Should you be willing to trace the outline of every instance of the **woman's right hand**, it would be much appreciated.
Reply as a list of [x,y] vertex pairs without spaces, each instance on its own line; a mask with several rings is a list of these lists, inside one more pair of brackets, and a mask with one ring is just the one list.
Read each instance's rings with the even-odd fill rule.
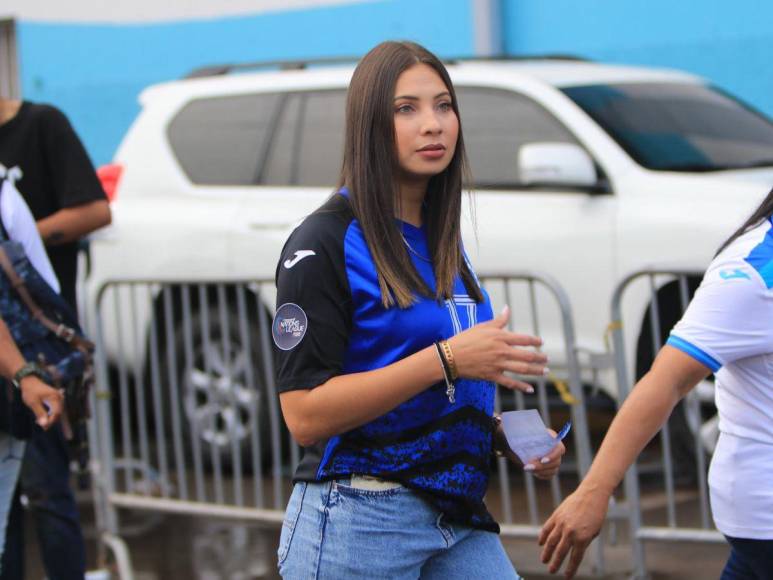
[[37,424],[45,430],[51,427],[60,417],[63,411],[64,401],[63,391],[53,388],[34,375],[30,375],[21,380],[20,386],[23,402],[35,415]]
[[546,366],[547,358],[545,354],[522,347],[538,347],[542,345],[541,338],[528,335],[514,333],[505,329],[510,315],[509,307],[505,307],[500,315],[490,321],[476,325],[471,328],[448,339],[459,375],[465,377],[492,381],[510,389],[533,392],[533,387],[527,383],[515,379],[505,374],[507,371],[523,375],[544,376],[548,371]]

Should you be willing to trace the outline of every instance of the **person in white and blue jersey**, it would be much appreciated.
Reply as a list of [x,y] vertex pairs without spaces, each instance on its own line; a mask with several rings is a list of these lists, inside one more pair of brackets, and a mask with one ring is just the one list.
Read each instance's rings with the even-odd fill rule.
[[[377,46],[361,60],[351,80],[347,102],[344,162],[339,190],[290,235],[277,266],[277,312],[271,329],[276,348],[277,385],[283,414],[291,434],[304,448],[282,530],[278,554],[279,571],[285,579],[391,578],[519,578],[497,537],[498,526],[484,505],[492,451],[503,442],[502,430],[492,418],[496,383],[529,392],[533,388],[505,373],[544,375],[546,358],[534,349],[542,340],[507,331],[508,311],[494,319],[489,301],[463,251],[460,232],[464,147],[455,92],[445,69],[435,56],[414,43],[388,42]],[[559,443],[550,454],[523,467],[539,477],[548,478],[556,474],[565,448]]]
[[709,470],[710,501],[715,523],[731,545],[731,554],[721,576],[722,580],[773,580],[773,190],[755,212],[718,251],[681,321],[675,326],[649,372],[637,384],[613,422],[590,471],[578,490],[566,499],[544,526],[539,543],[544,544],[543,559],[554,573],[571,551],[565,575],[572,577],[589,542],[598,532],[605,516],[609,496],[644,445],[656,434],[680,399],[710,373],[715,373],[720,435]]

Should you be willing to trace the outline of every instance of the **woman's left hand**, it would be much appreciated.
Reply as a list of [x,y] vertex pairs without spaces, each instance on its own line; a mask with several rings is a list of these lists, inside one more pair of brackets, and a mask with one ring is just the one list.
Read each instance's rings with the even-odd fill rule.
[[[566,450],[563,443],[560,440],[557,444],[548,454],[541,458],[537,458],[529,462],[524,466],[524,470],[530,472],[536,477],[540,479],[547,480],[555,476],[558,472],[561,464],[562,458]],[[552,437],[556,437],[557,433],[551,429],[548,430]]]
[[[536,477],[540,479],[547,480],[555,476],[558,472],[564,454],[566,450],[564,444],[559,441],[555,447],[545,456],[541,458],[536,458],[523,466],[524,470],[531,473]],[[504,455],[509,461],[518,465],[523,465],[518,457],[510,448],[507,442],[502,425],[500,423],[495,434],[495,448],[499,450],[503,451]],[[551,429],[547,430],[554,437],[558,434]]]

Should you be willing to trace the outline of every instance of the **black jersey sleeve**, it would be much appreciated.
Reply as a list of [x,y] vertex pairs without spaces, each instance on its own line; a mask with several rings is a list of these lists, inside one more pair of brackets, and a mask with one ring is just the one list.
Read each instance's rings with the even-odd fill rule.
[[342,372],[352,320],[351,297],[345,266],[344,243],[349,220],[346,210],[346,200],[334,199],[310,216],[293,232],[283,248],[276,272],[277,292],[277,309],[272,326],[276,365],[277,387],[278,392],[313,388]]
[[94,201],[107,199],[89,156],[66,116],[54,107],[46,105],[37,105],[35,111],[43,135],[42,141],[55,189],[58,208],[69,208]]

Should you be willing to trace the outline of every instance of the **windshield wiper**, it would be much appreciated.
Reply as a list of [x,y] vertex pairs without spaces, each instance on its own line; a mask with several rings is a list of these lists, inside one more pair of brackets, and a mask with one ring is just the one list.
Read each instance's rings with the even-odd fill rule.
[[708,165],[704,163],[684,163],[658,167],[654,169],[661,171],[692,172],[706,172],[726,170],[731,168],[727,166],[713,165]]
[[728,168],[732,169],[746,169],[766,167],[773,167],[773,159],[764,159],[762,160],[758,160],[750,163],[735,165]]

